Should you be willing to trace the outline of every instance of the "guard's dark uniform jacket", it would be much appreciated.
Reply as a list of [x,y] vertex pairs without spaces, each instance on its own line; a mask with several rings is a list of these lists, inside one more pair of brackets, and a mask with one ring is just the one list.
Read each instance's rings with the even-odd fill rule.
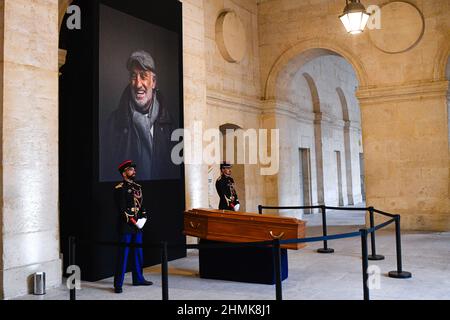
[[118,212],[119,224],[119,232],[122,234],[134,234],[141,232],[135,224],[140,218],[147,218],[146,210],[143,206],[143,195],[141,186],[138,184],[133,182],[123,181],[115,187],[114,196]]
[[220,198],[219,209],[222,210],[229,210],[234,211],[235,206],[239,203],[238,196],[236,192],[233,178],[225,176],[226,175],[221,175],[216,182],[216,189]]

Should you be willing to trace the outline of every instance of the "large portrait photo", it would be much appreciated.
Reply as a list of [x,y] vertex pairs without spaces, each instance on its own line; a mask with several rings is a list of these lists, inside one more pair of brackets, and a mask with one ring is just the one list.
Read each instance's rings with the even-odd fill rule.
[[172,132],[180,127],[180,75],[180,40],[178,34],[104,5],[100,5],[99,57],[99,182],[117,181],[119,177],[117,167],[126,160],[133,160],[137,166],[137,178],[142,181],[180,179],[180,168],[172,163],[171,154],[174,144],[171,140]]

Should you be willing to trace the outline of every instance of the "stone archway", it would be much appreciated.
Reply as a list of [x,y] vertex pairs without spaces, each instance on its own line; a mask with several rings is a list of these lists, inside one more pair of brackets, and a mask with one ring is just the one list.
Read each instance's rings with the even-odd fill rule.
[[[302,69],[306,65],[314,60],[327,56],[335,56],[345,62],[354,74],[355,87],[360,86],[367,86],[368,81],[364,66],[355,55],[332,40],[307,40],[299,43],[281,55],[274,64],[267,79],[264,95],[266,100],[266,109],[270,109],[276,127],[281,128],[292,120],[284,120],[299,118],[314,125],[314,135],[312,144],[314,148],[316,180],[313,184],[317,197],[313,200],[314,204],[333,203],[339,200],[339,203],[353,205],[356,201],[360,202],[359,190],[353,197],[347,195],[356,189],[345,182],[353,177],[352,172],[345,174],[345,168],[353,163],[357,166],[357,161],[348,161],[350,148],[348,134],[346,143],[340,137],[345,135],[345,124],[349,125],[349,113],[342,104],[344,97],[345,107],[347,102],[344,95],[340,96],[336,89],[339,84],[332,88],[331,92],[336,108],[341,110],[343,116],[337,118],[322,109],[322,97],[319,97],[318,88],[313,77]],[[286,156],[289,157],[281,161],[280,171],[277,177],[278,198],[274,202],[279,205],[293,205],[297,203],[295,195],[290,191],[296,186],[296,182],[290,182],[293,173],[288,164],[295,162],[295,156]],[[311,95],[313,115],[309,116],[298,114],[297,108],[291,103],[288,89],[299,74],[305,79]],[[300,144],[304,149],[308,143],[304,139],[308,134],[295,140],[294,145],[287,144],[280,146],[284,157]],[[339,126],[339,141],[333,148],[334,139],[332,134]],[[339,197],[336,201],[332,195],[332,188],[336,188]],[[290,134],[286,132],[280,141],[288,141]],[[355,179],[354,184],[359,186],[359,179]],[[342,161],[344,152],[346,154],[345,163]],[[350,139],[358,144],[359,140]],[[331,181],[336,178],[335,186]],[[336,168],[332,170],[332,162]],[[331,99],[327,98],[328,105]],[[289,109],[285,107],[290,104]],[[358,150],[354,145],[353,149]]]
[[364,66],[358,57],[348,50],[343,47],[333,39],[321,39],[305,40],[295,45],[286,51],[276,60],[269,73],[264,90],[264,96],[265,100],[272,100],[276,98],[276,89],[278,82],[288,83],[293,74],[288,72],[288,70],[299,70],[303,65],[316,58],[325,55],[339,55],[348,61],[356,72],[360,87],[364,87],[368,85],[368,78]]

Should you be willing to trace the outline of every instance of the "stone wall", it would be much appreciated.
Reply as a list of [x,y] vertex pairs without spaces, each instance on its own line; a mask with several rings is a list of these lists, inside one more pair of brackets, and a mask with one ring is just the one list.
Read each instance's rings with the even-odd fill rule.
[[[184,81],[184,112],[185,128],[192,130],[195,122],[206,123],[207,119],[206,98],[206,72],[205,39],[204,6],[204,0],[183,0],[183,47]],[[186,187],[186,208],[188,209],[208,206],[208,194],[207,183],[208,169],[206,165],[200,164],[188,164],[185,169]]]
[[2,161],[1,227],[2,231],[1,245],[2,249],[1,262],[1,296],[6,299],[25,294],[32,290],[32,276],[34,272],[43,271],[47,272],[47,287],[51,288],[60,284],[62,272],[59,245],[58,196],[58,40],[58,1],[54,0],[41,1],[11,0],[2,0],[0,4],[0,10],[3,34],[1,52],[3,58],[1,64],[3,96],[1,105],[2,141],[1,149]]
[[[259,81],[259,54],[257,20],[257,7],[255,1],[208,0],[204,2],[205,40],[207,107],[207,120],[204,129],[214,128],[218,130],[220,126],[227,124],[234,125],[244,130],[260,128],[261,104],[260,98],[261,92]],[[219,49],[220,45],[218,39],[218,19],[221,14],[228,11],[234,12],[244,28],[240,31],[244,33],[243,42],[232,39],[230,46],[242,47],[244,54],[241,61],[231,62],[224,57]],[[259,165],[245,164],[243,176],[236,176],[236,182],[238,189],[244,187],[245,191],[241,193],[241,201],[243,206],[247,211],[256,212],[258,205],[264,203],[262,178],[259,174]],[[218,165],[214,165],[209,168],[210,177],[207,182],[209,187],[209,206],[214,208],[218,207],[218,197],[214,187],[215,181],[221,173]],[[235,30],[223,30],[230,33]]]

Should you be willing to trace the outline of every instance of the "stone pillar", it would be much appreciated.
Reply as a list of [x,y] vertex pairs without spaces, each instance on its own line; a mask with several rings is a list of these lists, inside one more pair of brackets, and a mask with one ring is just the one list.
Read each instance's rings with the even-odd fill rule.
[[316,112],[314,122],[315,146],[316,160],[317,184],[317,204],[313,205],[324,205],[325,203],[324,175],[323,172],[323,151],[322,128],[322,120],[323,114],[320,112]]
[[360,172],[361,174],[360,161],[360,150],[362,153],[360,142],[361,144],[361,128],[359,123],[352,121],[346,122],[344,131],[346,141],[348,138],[348,152],[347,150],[347,146],[345,146],[346,152],[346,156],[347,168],[351,168],[347,172],[347,186],[349,202],[349,205],[356,205],[360,204],[363,200],[361,186],[361,179]]
[[[298,167],[295,163],[299,163],[299,151],[300,139],[297,139],[298,143],[293,143],[294,139],[291,129],[299,123],[295,120],[297,111],[297,107],[285,101],[265,100],[263,103],[263,111],[261,125],[262,129],[273,130],[279,130],[279,143],[278,150],[273,150],[272,145],[268,145],[270,155],[278,153],[279,161],[279,170],[276,174],[269,176],[264,176],[264,204],[272,206],[300,206],[299,186],[300,182],[299,178]],[[278,210],[275,212],[282,216],[295,217],[300,219],[303,217],[301,211],[297,210]]]
[[[201,124],[203,128],[206,128],[207,111],[206,106],[206,81],[205,38],[204,13],[203,0],[183,0],[183,27],[184,33],[183,37],[184,73],[184,114],[185,128],[194,133],[194,123]],[[208,167],[202,163],[200,164],[186,164],[185,168],[186,190],[186,209],[203,207],[208,208]]]
[[363,135],[365,154],[365,169],[367,192],[367,204],[383,210],[402,215],[402,229],[443,231],[450,229],[450,203],[448,183],[449,179],[449,166],[447,108],[448,81],[430,81],[397,86],[362,88],[357,93],[361,106]]
[[347,183],[347,193],[348,205],[355,205],[353,194],[353,172],[352,163],[351,140],[351,136],[350,138],[351,130],[351,122],[347,120],[344,126],[344,139],[345,159],[345,163]]
[[15,0],[1,0],[0,5],[2,26],[4,38],[1,49],[2,92],[1,103],[2,142],[1,147],[2,167],[0,172],[2,177],[0,226],[2,230],[1,243],[2,250],[0,273],[2,298],[8,299],[30,292],[32,287],[32,275],[39,271],[46,272],[48,288],[60,285],[62,277],[59,242],[58,201],[58,16],[58,0],[41,1]]
[[[276,175],[263,176],[264,184],[263,192],[264,196],[263,198],[264,200],[262,204],[272,206],[279,206],[280,197],[279,196],[279,174],[274,174]],[[261,116],[261,128],[268,130],[279,129],[279,125],[277,123],[277,102],[274,100],[264,100],[263,103],[263,112]],[[268,144],[269,152],[272,152],[270,144]]]

